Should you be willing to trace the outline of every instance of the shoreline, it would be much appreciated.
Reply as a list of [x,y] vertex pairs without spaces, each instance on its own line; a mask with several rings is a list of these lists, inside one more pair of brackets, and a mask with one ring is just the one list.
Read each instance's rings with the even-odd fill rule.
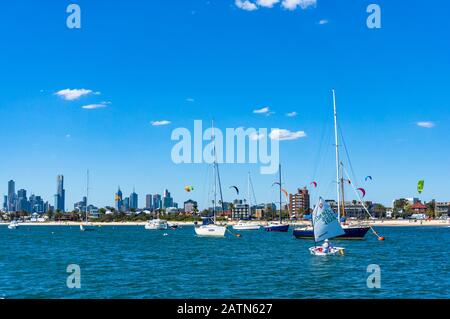
[[[378,220],[374,221],[365,221],[361,224],[365,225],[377,227],[417,227],[442,226],[440,227],[450,226],[450,220]],[[52,221],[48,222],[29,222],[19,223],[20,226],[78,226],[84,223],[82,222],[61,222]],[[90,222],[91,225],[98,226],[144,226],[147,222]],[[292,226],[306,226],[311,224],[310,221],[298,221],[289,223]],[[184,226],[194,226],[194,222],[172,221],[173,224]],[[268,221],[251,221],[252,224],[266,225]],[[231,222],[225,223],[230,226],[237,224],[236,220]],[[9,222],[4,223],[0,223],[0,226],[7,226]],[[348,225],[354,225],[359,223],[352,221]]]

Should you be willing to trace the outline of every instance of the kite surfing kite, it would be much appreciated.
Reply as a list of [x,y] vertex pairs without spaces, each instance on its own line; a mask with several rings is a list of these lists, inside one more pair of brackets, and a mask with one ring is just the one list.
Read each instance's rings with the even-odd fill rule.
[[417,190],[419,194],[421,194],[424,188],[424,180],[419,180],[417,186]]
[[186,192],[190,192],[194,190],[194,187],[192,186],[185,186],[184,189]]
[[372,176],[366,176],[365,179],[366,183],[369,179],[372,181]]
[[315,188],[317,188],[317,184],[318,186],[317,182],[314,181],[309,184]]
[[366,194],[366,193],[365,189],[361,188],[356,189],[359,190],[362,194],[362,198],[364,198]]
[[234,188],[237,194],[238,196],[239,194],[239,190],[237,186],[231,186],[228,188]]

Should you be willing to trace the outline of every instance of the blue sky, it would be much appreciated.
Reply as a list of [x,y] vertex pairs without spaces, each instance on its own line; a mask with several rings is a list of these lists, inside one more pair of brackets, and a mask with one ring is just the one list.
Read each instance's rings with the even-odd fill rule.
[[[14,179],[18,187],[51,199],[56,190],[56,174],[64,174],[66,180],[67,206],[71,206],[85,194],[85,171],[90,168],[93,204],[112,205],[118,184],[127,196],[135,188],[142,206],[145,193],[161,193],[168,187],[179,204],[191,197],[202,205],[207,201],[205,181],[206,165],[174,165],[169,155],[175,143],[169,139],[173,129],[179,127],[192,128],[194,119],[215,120],[218,127],[278,127],[294,132],[304,130],[306,137],[280,142],[285,188],[292,192],[316,179],[320,186],[313,190],[313,196],[333,197],[333,164],[331,87],[337,90],[340,122],[357,180],[367,191],[366,199],[389,204],[393,198],[415,196],[417,179],[426,180],[422,199],[449,200],[450,160],[449,124],[450,46],[448,39],[450,5],[445,1],[379,1],[350,1],[310,0],[311,6],[289,10],[280,1],[271,8],[260,6],[251,12],[238,7],[234,0],[204,1],[71,1],[80,5],[82,14],[82,29],[70,30],[65,25],[67,1],[18,1],[2,4],[0,12],[0,116],[2,120],[2,149],[0,177],[0,192],[7,193],[7,180]],[[225,199],[232,200],[234,196],[228,185],[246,186],[246,171],[251,171],[258,203],[275,200],[276,192],[270,186],[276,177],[259,175],[259,165],[221,165]],[[372,2],[379,3],[382,11],[382,28],[375,30],[366,27],[366,8]],[[54,93],[68,88],[93,90],[91,94],[69,101]],[[252,111],[268,106],[271,115],[256,114]],[[182,189],[186,185],[197,186],[193,193],[188,194]],[[152,126],[151,121],[170,121],[170,125]],[[81,107],[103,103],[104,107],[87,109]],[[323,133],[326,152],[319,153]],[[364,183],[365,175],[373,176],[373,182]],[[285,116],[290,112],[297,112],[297,117]]]

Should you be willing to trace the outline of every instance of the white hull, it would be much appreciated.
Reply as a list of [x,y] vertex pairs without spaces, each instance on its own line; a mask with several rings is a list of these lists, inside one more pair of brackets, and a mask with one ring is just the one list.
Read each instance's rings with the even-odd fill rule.
[[9,229],[13,230],[18,228],[18,225],[16,224],[9,224],[8,226],[8,230]]
[[157,220],[152,220],[148,222],[145,226],[145,229],[148,230],[166,230],[168,229],[168,225],[166,221],[165,220],[161,220],[155,219]]
[[226,230],[226,226],[220,226],[212,224],[208,225],[202,225],[194,228],[197,236],[208,237],[224,237],[225,235]]
[[85,225],[81,224],[80,227],[80,231],[92,231],[94,230],[94,226],[90,225]]
[[345,248],[339,247],[333,247],[329,248],[328,252],[324,252],[323,248],[321,246],[318,246],[314,247],[310,247],[309,249],[311,254],[317,256],[322,256],[337,255],[341,255],[341,256],[345,254]]
[[260,225],[248,224],[242,223],[241,225],[240,223],[238,224],[233,226],[233,229],[236,230],[258,230],[262,227]]

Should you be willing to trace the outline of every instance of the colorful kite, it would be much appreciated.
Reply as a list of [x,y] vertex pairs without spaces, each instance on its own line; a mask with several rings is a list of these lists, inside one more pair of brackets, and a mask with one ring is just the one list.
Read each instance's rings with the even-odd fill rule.
[[186,192],[190,192],[194,190],[194,187],[192,186],[185,186],[184,189]]
[[419,180],[417,186],[417,190],[419,194],[421,194],[424,188],[424,180]]
[[368,179],[372,180],[372,177],[370,176],[366,176],[365,178],[365,182],[366,181],[370,180]]
[[314,181],[309,184],[315,188],[317,188],[317,184],[318,186],[317,182]]
[[366,193],[365,189],[361,188],[356,189],[359,190],[362,194],[362,198],[364,198],[366,194]]

